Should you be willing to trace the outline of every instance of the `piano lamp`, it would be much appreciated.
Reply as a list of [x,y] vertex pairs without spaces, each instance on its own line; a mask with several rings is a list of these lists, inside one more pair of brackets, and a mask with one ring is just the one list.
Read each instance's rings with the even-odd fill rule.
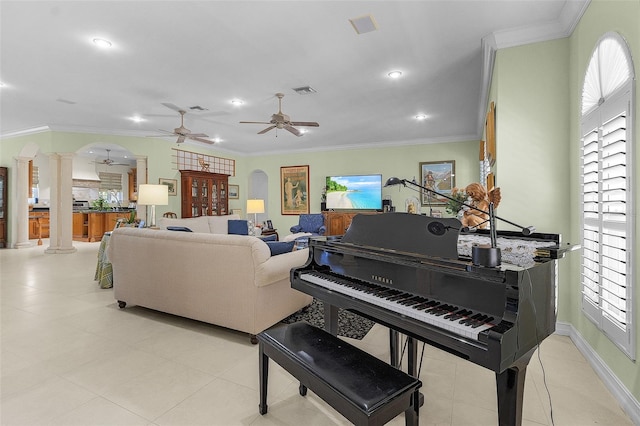
[[260,213],[265,213],[264,200],[260,199],[248,199],[247,202],[247,214],[254,214],[254,223],[253,225],[255,226],[257,222],[257,214]]
[[[489,211],[485,211],[467,203],[456,200],[453,198],[429,188],[422,186],[415,182],[409,180],[392,177],[386,181],[384,187],[390,186],[401,185],[405,187],[409,184],[413,186],[416,191],[422,190],[430,194],[445,198],[456,202],[481,213],[488,215],[490,226],[490,232],[491,246],[473,246],[472,251],[472,261],[474,265],[490,267],[495,267],[501,265],[501,255],[500,250],[497,246],[497,230],[495,224],[495,218],[519,228],[524,236],[528,236],[535,232],[534,226],[524,227],[502,218],[495,215],[493,203],[489,203]],[[463,231],[476,230],[466,227],[463,229]]]
[[137,203],[140,205],[144,205],[151,206],[150,215],[148,219],[148,226],[152,228],[156,228],[156,222],[155,205],[168,205],[168,186],[161,184],[141,184],[138,188],[138,199]]

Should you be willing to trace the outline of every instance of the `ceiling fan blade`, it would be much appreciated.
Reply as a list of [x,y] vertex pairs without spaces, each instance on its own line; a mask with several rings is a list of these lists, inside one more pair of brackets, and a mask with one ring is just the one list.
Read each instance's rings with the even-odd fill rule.
[[302,133],[297,129],[289,125],[284,126],[284,130],[285,129],[293,134],[297,136],[302,136]]
[[265,129],[257,133],[258,134],[263,134],[277,127],[275,125],[271,125],[273,126],[268,127]]
[[178,112],[183,111],[183,109],[179,107],[174,104],[170,103],[162,103],[164,106]]
[[273,124],[270,122],[266,122],[248,121],[241,121],[238,123],[245,124]]
[[187,136],[191,138],[197,137],[204,138],[208,138],[209,136],[203,133],[191,133]]
[[317,127],[319,127],[319,124],[316,122],[299,122],[295,121],[297,122],[291,122],[291,125],[296,126]]
[[211,140],[206,139],[199,137],[197,137],[189,136],[189,140],[190,139],[206,143],[210,144],[214,144],[215,142]]

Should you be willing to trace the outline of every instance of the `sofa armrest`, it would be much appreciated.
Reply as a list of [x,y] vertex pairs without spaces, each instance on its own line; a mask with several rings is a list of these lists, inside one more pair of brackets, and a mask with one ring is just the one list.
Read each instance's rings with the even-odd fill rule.
[[326,226],[324,225],[322,225],[318,230],[319,235],[324,235],[326,231]]
[[256,280],[255,285],[258,287],[263,287],[284,279],[288,280],[292,268],[300,267],[304,265],[308,259],[309,255],[309,248],[304,248],[306,249],[296,250],[283,254],[272,256],[265,262],[256,267]]
[[298,225],[295,225],[291,227],[290,230],[291,233],[297,233],[302,231],[302,226]]

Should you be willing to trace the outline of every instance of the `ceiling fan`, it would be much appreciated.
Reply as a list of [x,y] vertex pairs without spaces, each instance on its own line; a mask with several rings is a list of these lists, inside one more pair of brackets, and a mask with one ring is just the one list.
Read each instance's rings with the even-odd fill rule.
[[129,166],[129,164],[123,163],[116,163],[115,160],[111,159],[110,157],[110,153],[111,149],[106,149],[107,153],[107,158],[100,161],[94,161],[94,163],[99,164],[103,164],[109,166],[118,165]]
[[297,136],[303,136],[302,132],[294,127],[292,126],[319,127],[318,122],[311,122],[291,121],[289,116],[281,112],[281,107],[282,99],[285,95],[282,93],[276,93],[276,97],[278,98],[279,108],[278,113],[273,114],[271,120],[268,122],[244,121],[240,121],[241,124],[270,124],[270,126],[257,133],[259,134],[263,134],[273,129],[284,129],[292,133]]
[[[168,108],[176,110],[180,114],[181,118],[181,122],[180,127],[175,128],[172,132],[160,129],[159,130],[168,134],[178,136],[176,143],[181,144],[187,139],[193,140],[210,144],[214,144],[215,142],[206,138],[210,137],[203,133],[193,133],[188,129],[184,125],[184,116],[186,113],[186,111],[172,104],[168,103],[164,103],[162,104],[168,107]],[[151,137],[159,137],[157,136],[148,136]],[[165,134],[160,136],[166,136]]]

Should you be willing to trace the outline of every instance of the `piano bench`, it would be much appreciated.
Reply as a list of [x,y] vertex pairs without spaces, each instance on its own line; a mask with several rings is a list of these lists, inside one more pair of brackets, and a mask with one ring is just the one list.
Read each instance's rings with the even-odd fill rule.
[[267,414],[267,390],[269,357],[300,381],[300,395],[305,396],[308,387],[332,407],[355,425],[382,425],[404,412],[407,425],[417,426],[419,410],[419,389],[422,385],[421,381],[395,368],[379,359],[320,329],[302,321],[291,324],[278,324],[258,334],[259,350],[260,414]]

